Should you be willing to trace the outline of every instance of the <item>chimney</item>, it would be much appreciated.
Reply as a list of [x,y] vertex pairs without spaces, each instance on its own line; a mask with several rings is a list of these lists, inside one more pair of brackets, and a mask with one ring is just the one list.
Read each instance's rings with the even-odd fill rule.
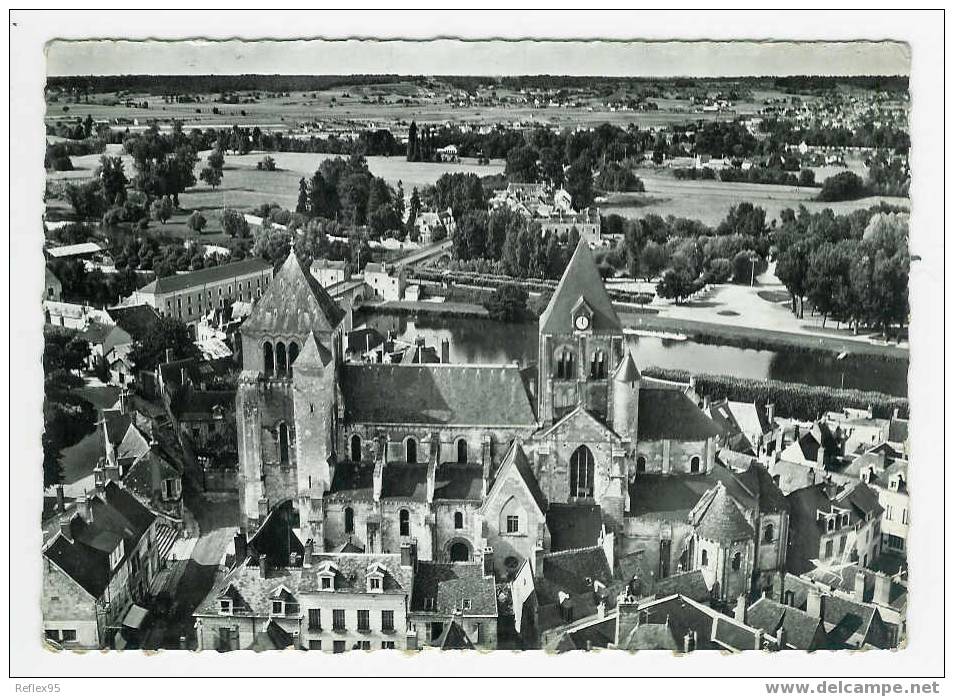
[[764,630],[760,629],[756,629],[754,636],[754,650],[761,650],[763,647]]
[[483,561],[483,572],[484,576],[494,576],[494,548],[488,545],[484,550],[482,559]]
[[812,617],[820,619],[822,616],[822,597],[820,592],[817,588],[813,587],[808,590],[806,608],[806,612]]
[[73,541],[72,530],[72,522],[73,514],[64,514],[60,516],[60,534],[66,539],[71,542]]
[[876,572],[874,575],[874,589],[873,602],[878,605],[885,606],[890,605],[890,594],[892,582],[891,577],[885,573]]
[[605,599],[601,599],[597,606],[597,618],[602,619],[605,617],[606,605]]
[[694,630],[689,630],[685,635],[683,639],[683,653],[690,653],[695,650],[697,639],[697,632]]
[[258,559],[259,570],[261,579],[267,578],[268,575],[269,565],[267,554],[261,553]]
[[62,514],[65,510],[65,501],[64,490],[62,485],[57,485],[56,490],[56,511]]
[[383,483],[383,479],[384,459],[378,459],[375,463],[373,470],[373,500],[377,502],[381,499]]
[[400,551],[401,557],[401,566],[414,568],[417,559],[416,556],[417,551],[416,546],[416,540],[413,541],[401,543]]
[[540,579],[543,578],[544,560],[545,551],[541,543],[538,541],[534,550],[533,569],[534,578]]
[[240,565],[245,560],[247,553],[247,541],[246,532],[241,528],[235,535],[233,540],[234,550],[234,562],[235,566]]
[[289,567],[295,567],[299,566],[299,554],[296,552],[289,552],[289,558],[288,563]]
[[83,495],[81,497],[77,497],[75,504],[76,504],[76,512],[88,523],[92,522],[92,512],[90,504],[94,495],[84,491]]
[[449,364],[449,340],[445,338],[441,340],[441,356],[440,356],[442,364]]
[[854,600],[860,603],[864,602],[865,586],[866,575],[863,569],[859,568],[855,574],[854,579],[854,585],[853,594]]
[[734,610],[734,618],[739,622],[744,624],[746,622],[747,604],[745,594],[740,594],[737,599]]
[[640,624],[641,620],[636,598],[623,592],[617,597],[617,617],[615,641],[616,646],[619,647],[623,640],[628,637],[633,630]]
[[264,521],[268,514],[269,508],[269,499],[266,497],[261,497],[258,502],[259,524]]
[[774,422],[775,414],[775,403],[769,403],[765,405],[766,415],[769,426]]

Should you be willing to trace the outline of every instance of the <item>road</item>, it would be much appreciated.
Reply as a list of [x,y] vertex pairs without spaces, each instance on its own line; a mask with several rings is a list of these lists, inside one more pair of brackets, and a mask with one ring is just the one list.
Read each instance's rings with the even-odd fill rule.
[[395,261],[394,264],[399,267],[410,266],[447,251],[451,246],[452,242],[449,239],[442,242],[411,253]]

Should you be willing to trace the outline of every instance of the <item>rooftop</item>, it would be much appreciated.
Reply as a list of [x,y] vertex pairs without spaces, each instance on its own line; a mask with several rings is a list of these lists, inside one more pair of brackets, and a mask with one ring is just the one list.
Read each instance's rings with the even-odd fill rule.
[[144,293],[165,294],[189,289],[252,274],[257,274],[271,270],[271,264],[261,259],[254,258],[206,268],[196,271],[158,278],[139,290]]
[[419,561],[415,570],[414,588],[410,606],[412,612],[432,612],[445,615],[451,615],[458,610],[465,616],[497,616],[496,586],[493,576],[484,576],[482,562],[460,563],[442,563],[427,561]]

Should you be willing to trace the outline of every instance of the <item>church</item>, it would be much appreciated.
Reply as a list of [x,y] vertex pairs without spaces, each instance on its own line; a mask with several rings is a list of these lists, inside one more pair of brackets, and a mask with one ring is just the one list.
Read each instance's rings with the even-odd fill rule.
[[301,544],[311,540],[316,550],[378,553],[397,552],[407,541],[416,545],[419,559],[453,562],[483,559],[502,580],[540,553],[589,546],[610,538],[616,555],[640,555],[655,578],[701,567],[724,598],[771,588],[784,563],[788,515],[760,471],[734,472],[717,461],[718,427],[689,396],[685,386],[643,377],[586,243],[580,241],[539,323],[538,365],[376,364],[348,362],[343,351],[344,313],[291,252],[241,328],[243,368],[236,399],[242,521],[252,533],[276,510],[293,511]]

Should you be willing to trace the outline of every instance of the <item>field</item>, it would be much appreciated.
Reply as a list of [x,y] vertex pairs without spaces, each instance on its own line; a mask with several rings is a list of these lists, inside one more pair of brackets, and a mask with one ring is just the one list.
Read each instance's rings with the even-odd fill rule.
[[724,219],[730,208],[744,200],[765,209],[767,221],[778,219],[782,210],[803,205],[812,212],[830,208],[838,215],[875,205],[880,201],[910,208],[910,199],[895,197],[870,197],[854,201],[829,203],[813,201],[818,192],[817,188],[710,181],[677,180],[671,176],[639,171],[638,175],[645,185],[645,193],[613,196],[598,204],[603,214],[615,213],[627,218],[639,218],[652,213],[697,219],[713,227]]

